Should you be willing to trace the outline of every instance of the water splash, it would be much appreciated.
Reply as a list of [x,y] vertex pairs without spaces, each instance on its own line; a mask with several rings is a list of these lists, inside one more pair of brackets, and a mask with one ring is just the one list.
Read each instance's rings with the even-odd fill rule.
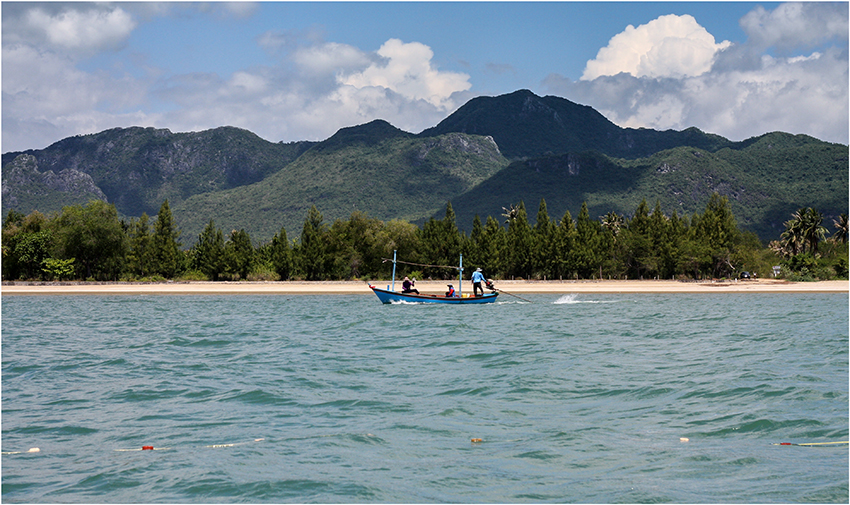
[[577,300],[577,294],[566,294],[557,299],[553,304],[571,304],[582,303]]
[[616,303],[625,300],[579,300],[577,294],[571,293],[562,296],[552,303],[555,304],[595,304],[612,303]]

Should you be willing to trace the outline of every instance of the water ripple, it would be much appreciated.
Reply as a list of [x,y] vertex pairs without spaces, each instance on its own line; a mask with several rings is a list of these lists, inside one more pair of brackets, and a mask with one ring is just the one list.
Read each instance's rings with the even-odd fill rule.
[[534,303],[501,303],[486,307],[383,306],[370,296],[15,297],[2,300],[3,501],[10,502],[587,502],[848,502],[848,455],[846,447],[786,447],[774,443],[848,440],[848,298],[846,294],[778,295],[528,295]]

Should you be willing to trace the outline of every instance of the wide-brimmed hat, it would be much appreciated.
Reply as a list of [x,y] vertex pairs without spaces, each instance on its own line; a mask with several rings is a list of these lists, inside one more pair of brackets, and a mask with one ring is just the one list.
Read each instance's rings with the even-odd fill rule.
[[405,281],[409,280],[410,279],[406,276],[402,279]]
[[480,268],[476,268],[475,272],[476,270],[476,272],[480,272],[483,270]]

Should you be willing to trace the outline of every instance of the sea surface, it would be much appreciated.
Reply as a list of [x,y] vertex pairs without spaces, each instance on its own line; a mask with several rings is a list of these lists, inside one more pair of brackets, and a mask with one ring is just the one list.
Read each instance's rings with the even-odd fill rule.
[[2,296],[2,501],[6,503],[579,503],[848,503],[848,445],[848,417],[848,294],[641,294],[521,295],[533,304],[503,294],[497,304],[473,306],[383,305],[370,293],[362,295],[288,296]]

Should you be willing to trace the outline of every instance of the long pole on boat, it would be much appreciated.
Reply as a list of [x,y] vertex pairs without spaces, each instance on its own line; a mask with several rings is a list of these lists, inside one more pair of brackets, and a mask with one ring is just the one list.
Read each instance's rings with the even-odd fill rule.
[[463,268],[462,253],[460,254],[459,267],[459,276],[458,285],[459,283],[458,290],[458,296],[462,298],[462,286],[463,272]]
[[392,283],[392,291],[394,291],[395,276],[396,270],[396,255],[397,251],[395,250],[394,249],[393,256],[393,262]]

